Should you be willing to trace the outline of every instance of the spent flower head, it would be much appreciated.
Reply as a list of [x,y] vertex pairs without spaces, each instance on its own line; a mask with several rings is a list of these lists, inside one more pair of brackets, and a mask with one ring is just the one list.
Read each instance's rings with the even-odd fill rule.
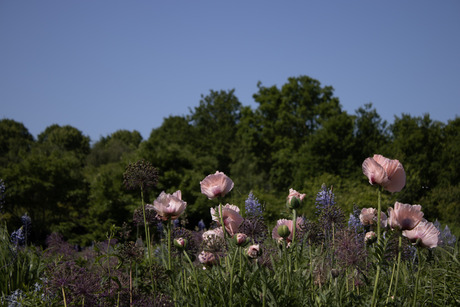
[[132,190],[138,188],[142,190],[146,190],[157,185],[158,179],[158,170],[149,162],[144,160],[140,160],[133,163],[128,164],[125,171],[123,175],[123,182],[127,189],[131,189]]
[[152,204],[146,204],[143,211],[142,206],[136,208],[133,214],[133,221],[136,226],[143,226],[144,224],[144,210],[145,212],[145,220],[147,224],[152,224],[158,221],[157,217],[156,219],[157,214]]

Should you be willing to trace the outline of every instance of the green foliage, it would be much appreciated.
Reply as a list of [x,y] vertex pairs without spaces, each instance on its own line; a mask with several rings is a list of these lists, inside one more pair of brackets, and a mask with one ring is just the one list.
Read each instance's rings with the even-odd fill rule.
[[10,243],[10,237],[6,228],[3,224],[0,228],[0,285],[1,299],[3,300],[15,290],[28,291],[32,292],[34,284],[38,282],[40,277],[44,270],[45,266],[44,262],[39,250],[33,247],[19,247]]

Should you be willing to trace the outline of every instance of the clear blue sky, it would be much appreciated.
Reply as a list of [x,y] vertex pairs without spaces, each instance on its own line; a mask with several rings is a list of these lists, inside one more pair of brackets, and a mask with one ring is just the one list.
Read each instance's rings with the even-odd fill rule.
[[261,81],[264,86],[283,85],[289,77],[307,75],[320,81],[323,86],[331,85],[345,110],[351,114],[366,103],[372,102],[381,116],[391,123],[396,115],[407,113],[418,117],[428,112],[434,120],[446,122],[460,114],[460,0],[426,1],[260,1],[254,0],[228,1],[81,0],[77,1],[47,0],[33,1],[1,0],[0,5],[0,118],[9,118],[23,123],[35,137],[51,124],[72,125],[95,141],[120,129],[138,130],[145,139],[170,115],[187,115],[210,90],[233,90],[244,106],[258,107],[251,96],[257,92],[257,82]]

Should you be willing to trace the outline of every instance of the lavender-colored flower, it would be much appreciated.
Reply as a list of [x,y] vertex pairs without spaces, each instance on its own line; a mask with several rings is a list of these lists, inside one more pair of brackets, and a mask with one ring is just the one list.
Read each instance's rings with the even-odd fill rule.
[[25,244],[27,244],[29,237],[31,233],[31,229],[32,225],[31,219],[26,213],[21,217],[21,221],[23,225],[24,229],[25,240]]
[[316,208],[319,210],[332,206],[336,204],[335,200],[335,196],[332,191],[332,187],[328,190],[325,184],[322,184],[321,189],[318,193],[316,199]]
[[[21,307],[22,305],[20,301],[24,296],[24,292],[22,290],[18,289],[16,289],[9,295],[6,297],[5,302],[9,304],[6,305],[9,307]],[[0,301],[0,302],[4,303],[1,301]]]
[[160,220],[158,220],[157,225],[157,230],[160,235],[162,235],[164,232],[164,226],[162,221]]
[[355,231],[356,232],[360,232],[364,231],[364,228],[360,220],[359,216],[361,212],[361,210],[356,206],[354,206],[353,211],[353,213],[350,213],[350,218],[349,216],[348,224],[349,228]]
[[176,220],[173,220],[173,227],[175,228],[180,227],[180,222],[177,218]]
[[11,236],[10,237],[11,242],[16,246],[23,246],[25,243],[25,233],[23,229],[23,226],[20,227],[20,228],[12,232]]
[[456,236],[452,234],[447,224],[444,229],[445,230],[441,230],[441,225],[440,223],[437,219],[433,224],[438,230],[440,232],[438,245],[443,246],[449,246],[453,247],[455,245],[456,241]]
[[201,231],[205,229],[206,227],[205,223],[204,222],[202,218],[198,223],[198,227],[199,231]]
[[262,206],[259,202],[257,198],[255,198],[252,192],[253,191],[251,191],[248,196],[248,197],[245,201],[245,213],[247,218],[252,218],[256,217],[259,218],[263,218],[263,213]]
[[0,181],[0,212],[2,211],[4,202],[5,202],[5,194],[6,188],[3,180],[1,178]]
[[326,238],[332,237],[331,233],[333,228],[336,230],[342,227],[345,221],[344,215],[342,211],[336,204],[335,200],[335,196],[332,191],[332,187],[328,190],[325,184],[323,184],[320,191],[317,195],[316,202],[316,206],[318,210],[319,220],[320,225],[323,229],[323,233]]

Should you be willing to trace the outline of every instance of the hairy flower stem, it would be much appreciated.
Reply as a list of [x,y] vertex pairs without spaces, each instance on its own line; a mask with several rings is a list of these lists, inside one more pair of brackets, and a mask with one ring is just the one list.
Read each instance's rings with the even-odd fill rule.
[[193,264],[193,263],[185,250],[183,252],[185,256],[191,267],[193,277],[194,277],[198,293],[198,295],[200,302],[200,306],[205,306],[205,304],[204,304],[198,280],[195,267]]
[[229,300],[230,298],[230,302],[229,306],[233,306],[233,278],[235,262],[237,257],[237,254],[239,250],[239,248],[237,245],[235,252],[233,256],[232,262],[230,270],[230,295]]
[[143,211],[143,215],[145,231],[146,243],[147,241],[148,255],[149,262],[150,264],[151,256],[151,249],[150,238],[147,221],[146,222],[146,217],[144,201],[144,194],[142,186],[141,187],[141,203]]
[[133,291],[132,274],[132,265],[130,262],[129,275],[129,289],[130,303],[130,307],[134,306],[133,305]]
[[[416,306],[417,298],[418,287],[419,283],[421,267],[421,259],[420,248],[417,246],[418,267],[418,268],[415,285],[414,295],[413,300],[413,305],[411,306],[415,307]],[[418,246],[418,241],[421,239],[417,239],[417,241],[416,246],[417,244]]]
[[379,186],[378,193],[378,204],[377,221],[377,244],[380,244],[381,230],[381,189]]
[[223,232],[224,237],[226,240],[227,236],[224,222],[223,221],[223,213],[222,215],[223,209],[221,203],[219,206],[219,220],[221,224]]
[[[381,189],[379,186],[378,193],[378,202],[377,223],[377,245],[381,245],[380,237],[381,239],[381,221]],[[371,306],[375,306],[377,302],[376,301],[376,297],[380,272],[381,267],[380,266],[380,260],[378,260],[376,271],[376,274],[374,283],[374,287]]]
[[[152,282],[152,291],[155,292],[155,283],[153,278],[152,267],[151,260],[152,262],[151,246],[149,229],[146,218],[144,200],[144,194],[142,184],[140,188],[141,192],[141,204],[143,212],[144,225],[145,229],[146,244],[147,244],[148,255],[147,259],[148,259],[150,275]],[[137,275],[137,269],[136,270],[136,277]],[[136,268],[137,268],[137,264],[136,263]]]
[[399,236],[398,251],[397,266],[396,273],[395,286],[393,294],[393,299],[394,297],[395,299],[397,290],[399,277],[400,265],[402,249],[402,236],[400,232]]
[[292,237],[291,246],[294,246],[296,233],[296,226],[297,226],[296,222],[297,218],[297,214],[296,209],[292,209],[293,219],[292,233]]
[[373,293],[372,297],[372,301],[371,306],[376,306],[377,303],[376,298],[377,289],[378,281],[380,273],[380,263],[377,264],[375,280],[374,285]]
[[386,302],[387,305],[388,303],[388,301],[390,297],[391,289],[393,281],[394,273],[395,273],[396,261],[393,265],[392,273],[390,281],[390,285],[389,285],[387,297]]
[[61,287],[63,296],[64,307],[67,307],[66,300],[65,292],[64,287]]
[[171,251],[172,253],[171,246],[171,230],[172,220],[168,220],[166,224],[167,224],[167,237],[168,255],[168,270],[172,270],[171,257]]

